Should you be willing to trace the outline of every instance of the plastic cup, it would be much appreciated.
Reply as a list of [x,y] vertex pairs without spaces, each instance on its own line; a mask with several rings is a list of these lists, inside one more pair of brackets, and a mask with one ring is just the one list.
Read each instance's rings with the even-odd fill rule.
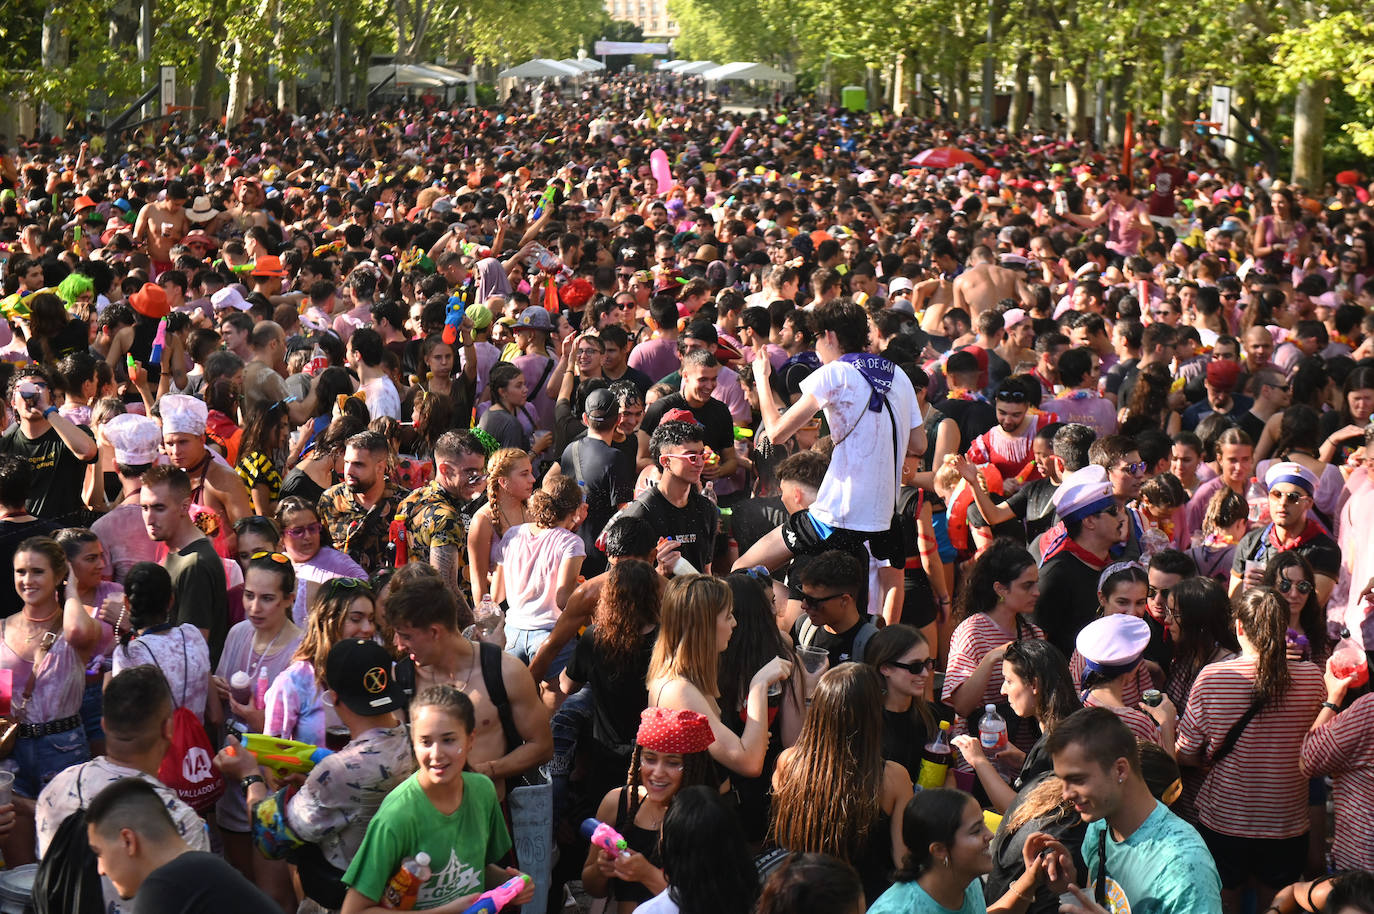
[[826,650],[812,646],[802,646],[797,648],[798,655],[805,670],[813,676],[820,673],[824,668],[828,660],[829,655]]
[[0,807],[7,806],[12,804],[12,788],[15,777],[13,772],[6,770],[0,770]]
[[248,705],[252,697],[252,679],[246,671],[237,671],[230,677],[230,694],[234,701],[241,705]]
[[1248,587],[1248,582],[1252,575],[1257,576],[1262,576],[1266,566],[1265,562],[1254,560],[1246,560],[1245,565],[1245,583]]

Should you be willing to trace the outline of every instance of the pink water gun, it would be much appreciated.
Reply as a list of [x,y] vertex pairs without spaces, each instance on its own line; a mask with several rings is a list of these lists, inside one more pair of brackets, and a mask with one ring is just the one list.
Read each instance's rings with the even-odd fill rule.
[[628,844],[625,838],[621,835],[611,826],[593,817],[588,817],[581,825],[581,833],[594,845],[600,848],[613,857],[620,856],[627,856],[629,852]]
[[463,914],[496,914],[500,911],[524,890],[525,886],[533,882],[528,875],[520,874],[508,880],[497,887],[482,894]]

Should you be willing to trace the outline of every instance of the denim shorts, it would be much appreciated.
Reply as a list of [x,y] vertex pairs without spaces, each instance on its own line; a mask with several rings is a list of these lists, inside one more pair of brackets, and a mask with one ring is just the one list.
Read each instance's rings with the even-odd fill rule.
[[39,793],[55,775],[69,767],[91,760],[90,749],[84,728],[78,727],[65,732],[30,738],[19,738],[10,757],[5,760],[4,767],[15,772],[14,793],[30,799],[36,799]]
[[104,740],[105,736],[102,726],[103,702],[103,678],[97,678],[87,683],[83,696],[80,713],[85,734],[88,741]]
[[[506,628],[506,652],[516,657],[528,666],[543,643],[551,634],[551,630]],[[543,681],[553,683],[558,681],[561,673],[570,661],[577,643],[575,638],[569,640],[550,664]]]

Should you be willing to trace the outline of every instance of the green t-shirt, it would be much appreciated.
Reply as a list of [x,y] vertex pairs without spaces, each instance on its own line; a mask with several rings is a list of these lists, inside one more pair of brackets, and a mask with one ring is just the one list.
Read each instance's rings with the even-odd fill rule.
[[1100,847],[1105,849],[1107,877],[1106,893],[1107,909],[1112,914],[1221,914],[1220,879],[1211,854],[1197,830],[1157,802],[1156,808],[1128,838],[1120,842],[1111,837],[1104,819],[1089,823],[1082,847],[1088,880],[1098,880],[1102,871]]
[[966,888],[962,905],[957,910],[944,907],[934,900],[916,881],[896,882],[880,896],[869,909],[868,914],[986,914],[987,909],[981,880],[974,878]]
[[485,865],[497,862],[512,846],[492,781],[484,775],[463,772],[464,794],[460,807],[451,815],[442,815],[424,794],[414,774],[389,793],[367,828],[366,835],[342,881],[371,900],[380,900],[388,882],[404,861],[422,851],[429,854],[433,876],[420,887],[415,910],[433,909],[460,897],[485,890]]

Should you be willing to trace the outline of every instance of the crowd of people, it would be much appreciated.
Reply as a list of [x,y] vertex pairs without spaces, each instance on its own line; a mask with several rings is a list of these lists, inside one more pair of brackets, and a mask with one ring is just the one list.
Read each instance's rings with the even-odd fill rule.
[[[0,556],[11,557],[15,584],[0,595],[0,853],[8,870],[36,863],[36,898],[54,912],[465,911],[487,890],[533,914],[584,901],[647,914],[1036,913],[1374,912],[1374,705],[1367,686],[1374,548],[1359,520],[1374,502],[1374,218],[1367,185],[1290,186],[1258,165],[1236,171],[1206,142],[1165,149],[1148,132],[1125,160],[1077,141],[820,108],[804,100],[750,114],[670,78],[623,74],[530,104],[519,91],[499,107],[296,116],[259,105],[241,125],[179,125],[115,141],[69,132],[0,145],[0,366],[8,393],[0,445]],[[944,169],[911,161],[929,147],[961,156]]]

